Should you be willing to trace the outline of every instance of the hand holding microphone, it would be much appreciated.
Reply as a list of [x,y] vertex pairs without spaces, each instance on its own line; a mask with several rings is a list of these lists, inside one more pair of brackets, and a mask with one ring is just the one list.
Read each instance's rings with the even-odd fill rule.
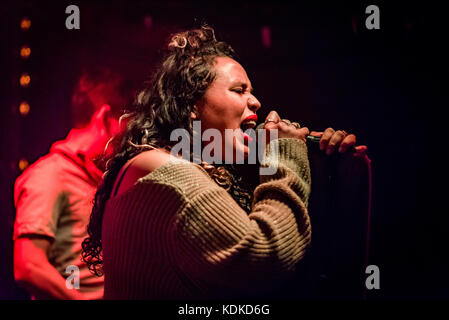
[[[278,130],[278,138],[294,138],[301,139],[305,141],[307,136],[310,133],[307,127],[302,128],[299,124],[295,122],[293,123],[286,119],[281,119],[276,111],[272,110],[268,115],[264,123],[259,125],[258,125],[256,129]],[[267,139],[267,143],[269,142]]]
[[353,134],[349,134],[342,130],[335,130],[332,128],[328,128],[323,132],[309,131],[308,127],[301,127],[299,123],[290,121],[286,119],[281,119],[277,112],[273,110],[268,115],[264,123],[259,124],[256,129],[264,129],[269,130],[278,129],[278,138],[295,138],[302,139],[310,145],[319,145],[319,149],[323,151],[328,155],[334,154],[337,149],[339,153],[351,152],[358,154],[363,154],[367,151],[367,146],[359,146],[355,147],[356,141],[356,136]]

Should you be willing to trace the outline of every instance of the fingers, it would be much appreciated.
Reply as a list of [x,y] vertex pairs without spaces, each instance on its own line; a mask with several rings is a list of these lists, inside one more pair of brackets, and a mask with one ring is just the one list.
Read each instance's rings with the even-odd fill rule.
[[278,113],[274,110],[273,110],[267,115],[267,119],[266,117],[265,123],[269,122],[273,122],[278,123],[280,121],[280,117]]
[[292,133],[297,129],[293,126],[288,124],[284,121],[280,121],[277,125],[279,130],[283,131],[281,132],[287,132]]
[[310,134],[312,136],[318,137],[322,137],[323,133],[324,132],[311,131]]
[[[356,144],[356,137],[353,133],[348,135],[344,130],[335,130],[332,128],[327,128],[324,132],[310,131],[307,127],[302,128],[299,123],[290,121],[286,119],[281,119],[278,113],[273,110],[268,115],[265,122],[265,129],[271,130],[274,129],[278,129],[279,137],[293,137],[305,140],[307,135],[311,135],[317,137],[321,137],[320,142],[320,150],[325,151],[327,155],[331,155],[338,149],[338,153],[345,153]],[[360,146],[355,149],[357,154],[365,154],[367,149],[366,146]]]
[[321,138],[320,143],[320,150],[325,150],[327,155],[334,153],[337,148],[340,153],[343,153],[349,150],[349,148],[356,144],[356,137],[353,133],[348,135],[344,130],[339,130],[335,131],[335,130],[331,128],[327,128],[324,132]]
[[306,127],[302,128],[298,122],[292,122],[287,119],[281,119],[278,113],[273,110],[268,115],[265,121],[264,129],[271,130],[278,129],[278,138],[288,138],[288,137],[301,139],[305,141],[306,137],[309,133],[309,129]]
[[[298,123],[294,122],[290,124],[286,119],[280,119],[279,115],[273,110],[266,119],[273,119],[272,123],[267,121],[265,127],[271,123],[271,128],[276,128],[290,136],[294,136],[300,139],[304,139],[308,134],[317,137],[321,137],[320,142],[320,150],[325,151],[327,155],[332,155],[338,148],[338,152],[343,153],[347,152],[352,147],[356,145],[356,136],[353,134],[348,134],[343,130],[335,130],[332,128],[327,128],[324,132],[310,131],[305,127],[302,129]],[[356,154],[366,154],[367,146],[355,146]]]
[[279,125],[280,131],[287,135],[285,136],[288,137],[293,137],[299,139],[306,140],[306,136],[309,135],[310,131],[307,127],[303,127],[299,129],[295,126],[294,125],[282,124],[282,121]]
[[354,134],[350,134],[346,136],[341,143],[339,149],[337,150],[341,153],[343,153],[347,151],[350,147],[355,145],[356,143],[356,137]]
[[304,127],[300,129],[296,129],[297,133],[301,139],[305,140],[305,137],[310,134],[310,132],[308,128],[306,127]]
[[355,148],[356,152],[355,150],[355,156],[364,156],[366,153],[368,149],[367,146],[363,145],[359,146],[356,146]]
[[279,115],[276,111],[272,110],[268,115],[265,121],[265,125],[264,128],[269,130],[272,129],[277,128],[277,125],[280,121],[281,120]]
[[335,130],[331,128],[327,128],[323,133],[323,134],[320,140],[320,150],[325,150],[327,147],[330,141],[330,140],[335,132]]
[[342,131],[338,130],[339,131],[335,131],[328,143],[326,150],[326,154],[329,155],[333,153],[336,149],[342,142],[345,137],[345,135]]

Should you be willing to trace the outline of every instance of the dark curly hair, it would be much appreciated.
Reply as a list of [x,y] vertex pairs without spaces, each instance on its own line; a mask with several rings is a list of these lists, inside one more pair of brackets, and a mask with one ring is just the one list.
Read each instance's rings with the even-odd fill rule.
[[[82,246],[83,250],[82,257],[92,272],[99,276],[103,274],[102,266],[103,262],[102,253],[102,222],[105,205],[110,196],[115,180],[122,166],[129,160],[141,152],[155,148],[164,148],[168,150],[177,142],[169,141],[172,130],[179,128],[185,129],[193,136],[191,114],[194,110],[194,105],[203,95],[215,78],[214,61],[215,57],[229,57],[235,59],[234,50],[227,43],[217,41],[213,29],[205,25],[199,29],[190,30],[173,35],[168,45],[168,49],[159,67],[150,81],[146,83],[144,88],[137,96],[131,110],[127,111],[120,119],[121,125],[126,122],[125,126],[120,133],[113,137],[107,146],[113,150],[111,157],[105,156],[106,169],[102,181],[95,195],[94,204],[87,230],[89,235],[83,242]],[[241,180],[232,166],[220,166],[202,163],[203,167],[216,182],[230,193],[243,209],[250,211],[252,194],[247,186],[240,184]]]

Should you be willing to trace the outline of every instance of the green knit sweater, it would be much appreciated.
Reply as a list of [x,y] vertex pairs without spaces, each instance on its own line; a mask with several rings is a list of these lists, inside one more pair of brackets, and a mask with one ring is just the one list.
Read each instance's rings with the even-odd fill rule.
[[[141,179],[130,189],[107,202],[103,220],[102,239],[105,277],[105,299],[169,299],[250,297],[256,292],[263,292],[277,286],[291,274],[305,253],[311,238],[311,227],[307,209],[307,203],[310,190],[310,172],[306,145],[302,140],[278,139],[278,169],[276,175],[260,176],[260,185],[255,189],[252,210],[249,215],[237,204],[227,191],[216,184],[201,166],[183,160],[166,163]],[[268,146],[262,166],[267,166],[274,162],[273,142]]]

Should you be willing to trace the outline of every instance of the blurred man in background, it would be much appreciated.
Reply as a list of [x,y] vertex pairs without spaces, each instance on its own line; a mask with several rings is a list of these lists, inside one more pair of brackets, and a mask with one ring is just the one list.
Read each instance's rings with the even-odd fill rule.
[[16,218],[14,228],[14,276],[17,282],[27,290],[33,299],[103,299],[103,278],[94,276],[80,258],[82,240],[87,236],[86,228],[89,221],[94,195],[103,170],[100,158],[110,137],[118,131],[118,119],[131,94],[121,76],[104,67],[96,67],[83,70],[74,91],[71,108],[74,127],[69,133],[66,139],[53,144],[48,154],[42,157],[27,169],[15,182],[14,197],[16,209]]

